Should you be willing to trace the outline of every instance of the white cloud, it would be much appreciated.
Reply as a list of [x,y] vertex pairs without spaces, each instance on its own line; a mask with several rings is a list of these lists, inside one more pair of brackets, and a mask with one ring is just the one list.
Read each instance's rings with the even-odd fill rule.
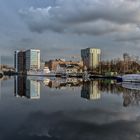
[[112,32],[127,32],[131,30],[135,30],[140,23],[140,2],[138,1],[124,0],[105,0],[107,1],[101,0],[56,0],[55,5],[52,7],[40,8],[35,8],[31,7],[28,9],[19,11],[20,14],[24,19],[31,31],[38,32],[42,32],[46,30],[49,30],[57,32],[72,32],[80,34],[88,34],[99,35]]

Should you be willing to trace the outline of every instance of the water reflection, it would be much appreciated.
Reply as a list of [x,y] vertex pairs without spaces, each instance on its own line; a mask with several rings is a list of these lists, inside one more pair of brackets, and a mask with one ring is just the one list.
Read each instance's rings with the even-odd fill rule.
[[59,78],[55,80],[50,80],[49,84],[48,82],[48,87],[58,89],[65,89],[69,87],[78,87],[82,85],[82,79],[72,78],[67,78],[61,79]]
[[123,99],[123,106],[126,107],[130,105],[138,105],[140,101],[140,83],[123,83],[119,84],[115,82],[109,81],[111,82],[104,81],[100,81],[99,89],[102,91],[109,93],[116,94],[122,94],[123,96],[122,95]]
[[123,105],[125,106],[129,106],[130,104],[134,105],[138,105],[140,101],[140,84],[138,83],[122,83],[122,87],[125,89],[123,95],[124,100]]
[[12,77],[8,76],[2,76],[4,77],[0,77],[0,81],[8,80]]
[[96,80],[86,81],[86,82],[81,79],[73,78],[68,78],[64,79],[56,78],[52,79],[44,77],[15,77],[15,96],[18,97],[26,97],[32,99],[39,99],[40,97],[40,84],[43,84],[43,86],[46,86],[53,89],[59,90],[71,88],[72,89],[78,87],[82,88],[81,89],[81,97],[89,100],[100,100],[102,96],[102,94],[106,94],[110,93],[111,94],[122,95],[123,101],[123,106],[128,107],[126,106],[133,105],[138,105],[140,101],[140,83],[118,83],[114,81],[110,80]]
[[84,98],[88,99],[89,100],[96,100],[101,98],[101,94],[106,93],[116,94],[118,95],[122,94],[123,100],[123,106],[126,107],[130,105],[138,105],[140,101],[140,83],[123,83],[119,84],[114,81],[104,80],[99,80],[97,81],[93,81],[83,82],[83,84],[81,92],[81,97]]
[[[44,139],[57,140],[91,140],[95,139],[100,140],[112,140],[113,138],[121,140],[136,140],[140,139],[140,113],[139,106],[135,106],[140,102],[139,95],[140,95],[139,84],[125,83],[116,83],[115,81],[107,80],[102,80],[82,81],[82,79],[71,78],[67,79],[54,78],[38,77],[15,77],[15,96],[13,96],[13,77],[9,80],[4,80],[2,83],[2,88],[4,89],[2,93],[2,97],[0,101],[0,122],[1,126],[0,128],[1,132],[0,136],[0,140],[9,140],[10,138],[16,140],[40,140]],[[30,98],[41,98],[38,100],[27,100]],[[75,89],[74,91],[70,89]],[[128,107],[123,107],[123,105]],[[12,121],[16,119],[16,121]]]
[[81,92],[81,97],[91,100],[96,100],[101,98],[101,93],[99,89],[99,81],[89,81],[87,82],[83,82],[83,84]]
[[28,79],[27,77],[22,77],[18,76],[20,77],[15,77],[14,80],[15,85],[14,88],[15,93],[14,91],[16,97],[26,97],[30,99],[39,99],[40,97],[40,82],[39,82],[35,80]]

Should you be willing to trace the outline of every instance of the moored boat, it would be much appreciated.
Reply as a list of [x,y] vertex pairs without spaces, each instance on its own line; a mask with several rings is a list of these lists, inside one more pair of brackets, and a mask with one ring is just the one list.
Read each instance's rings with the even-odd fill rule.
[[125,82],[140,82],[140,74],[126,74],[128,75],[123,75],[122,77],[122,81]]
[[44,67],[44,69],[42,70],[33,70],[27,71],[27,76],[49,76],[47,77],[52,76],[56,76],[56,73],[51,71],[50,71],[48,67]]

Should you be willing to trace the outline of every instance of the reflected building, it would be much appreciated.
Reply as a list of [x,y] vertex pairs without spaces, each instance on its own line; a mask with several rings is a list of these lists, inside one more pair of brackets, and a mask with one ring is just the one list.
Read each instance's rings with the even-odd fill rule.
[[123,90],[123,106],[126,107],[130,105],[139,105],[140,99],[140,84],[138,83],[124,83],[122,84]]
[[58,79],[52,80],[49,81],[48,86],[48,87],[58,89],[67,89],[68,87],[72,88],[70,87],[77,88],[75,87],[80,87],[82,83],[82,80],[81,79],[73,78],[61,78],[63,79],[59,78]]
[[130,106],[131,105],[139,105],[140,101],[140,83],[135,83],[131,82],[123,83],[119,84],[115,83],[115,80],[113,83],[110,81],[102,80],[99,82],[99,86],[98,87],[101,92],[105,93],[118,94],[118,95],[122,94],[123,96],[122,95],[123,99],[123,106],[126,107]]
[[84,82],[83,85],[81,92],[81,97],[84,98],[91,100],[96,100],[101,98],[101,96],[100,91],[98,85],[99,87],[99,85],[98,81],[87,81],[89,82]]
[[46,78],[43,80],[43,84],[46,86],[48,86],[50,81],[50,79]]
[[[84,82],[79,79],[70,78],[64,79],[59,79],[51,80],[46,78],[40,79],[38,80],[34,78],[29,79],[29,77],[23,77],[17,76],[19,77],[15,77],[15,88],[14,86],[15,92],[15,96],[18,97],[25,97],[31,99],[39,99],[40,97],[40,85],[41,79],[44,85],[55,89],[69,89],[75,89],[76,87],[80,87],[81,91],[81,97],[90,100],[97,100],[101,98],[101,91],[103,95],[104,94],[113,94],[122,95],[124,95],[119,97],[123,97],[123,106],[128,107],[126,106],[134,105],[138,105],[140,101],[140,84],[138,83],[124,83],[118,84],[114,82],[112,84],[112,81],[100,80],[90,81]],[[82,88],[81,90],[81,86],[82,84]]]
[[140,99],[140,91],[136,91],[133,90],[129,91],[129,93],[125,93],[127,92],[123,93],[123,106],[126,107],[130,105],[139,105]]
[[26,97],[32,99],[39,99],[40,97],[40,82],[34,81],[36,80],[31,80],[27,79],[26,82]]
[[26,77],[20,77],[16,76],[14,80],[14,87],[15,95],[16,97],[20,96],[21,97],[26,96]]
[[14,80],[14,86],[15,96],[18,97],[25,97],[31,99],[39,99],[40,97],[40,82],[34,80],[30,80],[26,78],[28,77],[24,77],[16,76]]

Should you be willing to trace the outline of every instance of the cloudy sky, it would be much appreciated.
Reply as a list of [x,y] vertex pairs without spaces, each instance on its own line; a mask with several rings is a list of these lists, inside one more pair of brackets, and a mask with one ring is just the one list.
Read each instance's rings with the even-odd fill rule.
[[13,63],[13,58],[14,50],[18,49],[37,48],[41,50],[42,59],[47,60],[55,58],[64,58],[69,59],[73,56],[80,56],[80,50],[89,47],[93,47],[102,49],[102,59],[106,59],[108,60],[113,58],[120,57],[124,52],[128,52],[132,55],[139,55],[140,45],[140,0],[0,0],[0,54],[2,58],[3,63]]

